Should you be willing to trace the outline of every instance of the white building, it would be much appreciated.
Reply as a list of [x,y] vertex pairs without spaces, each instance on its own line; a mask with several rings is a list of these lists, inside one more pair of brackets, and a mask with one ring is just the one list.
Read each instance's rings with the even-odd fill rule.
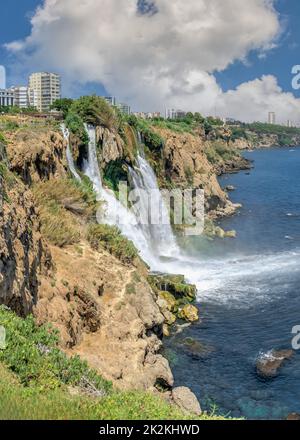
[[16,86],[18,87],[13,87],[14,93],[14,105],[15,105],[21,108],[36,107],[37,109],[37,95],[35,91],[25,86]]
[[4,106],[5,107],[9,106],[10,107],[14,105],[14,90],[12,89],[0,89],[0,106]]
[[276,123],[276,116],[275,112],[269,112],[268,117],[268,123],[272,125],[275,125]]
[[0,89],[6,89],[6,71],[4,66],[0,65]]
[[166,109],[166,119],[177,119],[184,118],[186,116],[186,112],[182,110],[176,109]]
[[51,106],[57,99],[61,99],[61,79],[59,75],[54,73],[42,72],[30,74],[29,81],[29,88],[33,90],[35,94],[35,106],[39,111],[44,112],[49,111]]
[[117,106],[122,113],[129,115],[131,114],[131,110],[130,106],[125,103],[120,103],[118,104],[117,105]]
[[117,102],[116,97],[112,96],[107,96],[109,97],[103,97],[107,103],[108,103],[112,106],[116,106],[117,104]]

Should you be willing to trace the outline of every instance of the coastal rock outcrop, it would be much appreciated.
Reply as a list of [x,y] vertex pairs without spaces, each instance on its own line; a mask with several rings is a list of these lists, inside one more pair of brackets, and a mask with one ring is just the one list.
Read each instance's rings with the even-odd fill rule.
[[257,374],[261,377],[266,379],[270,379],[274,378],[278,375],[281,368],[286,361],[291,359],[294,353],[293,350],[272,350],[272,351],[262,355],[257,359],[256,366]]
[[185,387],[177,387],[172,390],[172,397],[175,404],[182,410],[187,413],[197,415],[195,416],[199,416],[202,414],[202,410],[199,402],[196,396],[195,395],[189,388]]

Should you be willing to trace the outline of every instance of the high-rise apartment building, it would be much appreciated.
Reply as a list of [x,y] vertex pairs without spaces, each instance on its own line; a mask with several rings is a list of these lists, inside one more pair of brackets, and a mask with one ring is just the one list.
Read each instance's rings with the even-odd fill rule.
[[38,110],[42,112],[49,111],[51,106],[54,102],[56,100],[61,98],[61,79],[59,75],[54,73],[42,72],[31,74],[29,78],[29,88],[34,91],[35,95],[35,106]]
[[120,103],[118,104],[117,105],[117,106],[122,113],[129,115],[131,114],[131,109],[129,105],[125,103]]
[[117,101],[115,97],[113,96],[107,96],[109,97],[104,97],[105,101],[110,104],[110,105],[115,106],[117,105]]
[[166,109],[166,111],[165,115],[166,119],[181,119],[185,117],[186,116],[186,112],[182,110],[176,109],[178,110],[172,109]]
[[12,88],[14,92],[14,105],[19,107],[20,108],[36,107],[37,109],[37,101],[36,97],[37,95],[35,91],[25,86],[17,86],[19,87],[14,87]]
[[268,123],[272,125],[276,124],[276,116],[275,112],[269,112],[268,119]]

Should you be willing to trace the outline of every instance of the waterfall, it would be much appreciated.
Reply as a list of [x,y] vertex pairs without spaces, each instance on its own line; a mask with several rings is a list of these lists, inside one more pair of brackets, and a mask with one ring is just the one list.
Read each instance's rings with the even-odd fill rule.
[[74,161],[70,147],[70,134],[68,128],[64,125],[66,124],[61,124],[61,128],[65,141],[66,139],[67,145],[66,152],[66,156],[69,168],[73,176],[76,180],[81,181],[81,178],[78,173],[76,169]]
[[97,158],[96,145],[96,140],[95,127],[86,124],[86,130],[89,136],[88,155],[88,159],[84,161],[84,174],[89,177],[93,184],[94,189],[97,195],[97,199],[103,201],[105,206],[102,214],[102,218],[97,218],[102,222],[110,225],[114,225],[118,226],[124,236],[133,242],[139,251],[142,258],[152,267],[157,268],[159,265],[159,260],[154,251],[151,241],[139,224],[133,212],[125,207],[114,195],[113,191],[103,188],[102,181]]
[[88,153],[88,159],[84,161],[83,170],[85,175],[87,175],[93,184],[94,190],[96,193],[98,201],[101,199],[102,191],[102,181],[100,172],[98,162],[96,147],[96,131],[94,127],[85,123],[85,128],[89,138]]
[[134,187],[139,199],[139,208],[146,216],[144,223],[140,223],[140,227],[144,232],[151,244],[155,253],[161,257],[173,257],[178,255],[179,250],[177,246],[170,222],[170,214],[163,199],[161,192],[158,186],[156,175],[147,160],[141,154],[140,153],[137,158],[137,165],[136,169],[129,169],[133,181]]

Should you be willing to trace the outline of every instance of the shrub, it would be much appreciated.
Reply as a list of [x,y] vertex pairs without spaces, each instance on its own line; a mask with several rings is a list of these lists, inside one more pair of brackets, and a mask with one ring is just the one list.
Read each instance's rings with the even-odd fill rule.
[[90,124],[103,126],[109,129],[118,131],[120,123],[120,118],[114,108],[109,105],[104,99],[96,96],[84,96],[74,102],[70,108],[71,113],[79,115],[82,120]]
[[81,237],[80,222],[76,216],[84,216],[90,218],[94,213],[97,206],[95,196],[85,181],[81,184],[71,179],[62,179],[56,181],[54,185],[52,181],[42,182],[33,187],[33,192],[40,207],[41,229],[44,236],[53,244],[61,247],[79,242]]
[[138,252],[135,247],[133,243],[125,237],[121,235],[120,231],[117,227],[113,226],[98,224],[91,224],[88,229],[87,238],[89,242],[94,249],[99,250],[99,248],[103,248],[113,255],[125,264],[132,264],[134,260],[138,255]]
[[80,139],[83,144],[88,144],[89,140],[89,138],[84,126],[84,123],[82,119],[79,115],[74,112],[70,111],[67,115],[65,121],[67,126],[72,133]]
[[0,360],[12,371],[18,376],[22,384],[26,386],[35,385],[45,388],[55,389],[65,385],[79,386],[84,381],[90,383],[98,390],[106,394],[111,388],[111,383],[106,381],[93,370],[88,367],[87,363],[83,361],[77,356],[69,358],[61,351],[58,348],[58,332],[48,325],[38,327],[35,323],[33,317],[29,316],[25,319],[20,318],[11,311],[0,305],[0,323],[6,330],[6,348],[0,351]]
[[54,101],[55,102],[51,105],[51,109],[54,109],[63,113],[64,118],[66,117],[73,102],[73,99],[67,98],[61,98],[63,99],[58,99]]

